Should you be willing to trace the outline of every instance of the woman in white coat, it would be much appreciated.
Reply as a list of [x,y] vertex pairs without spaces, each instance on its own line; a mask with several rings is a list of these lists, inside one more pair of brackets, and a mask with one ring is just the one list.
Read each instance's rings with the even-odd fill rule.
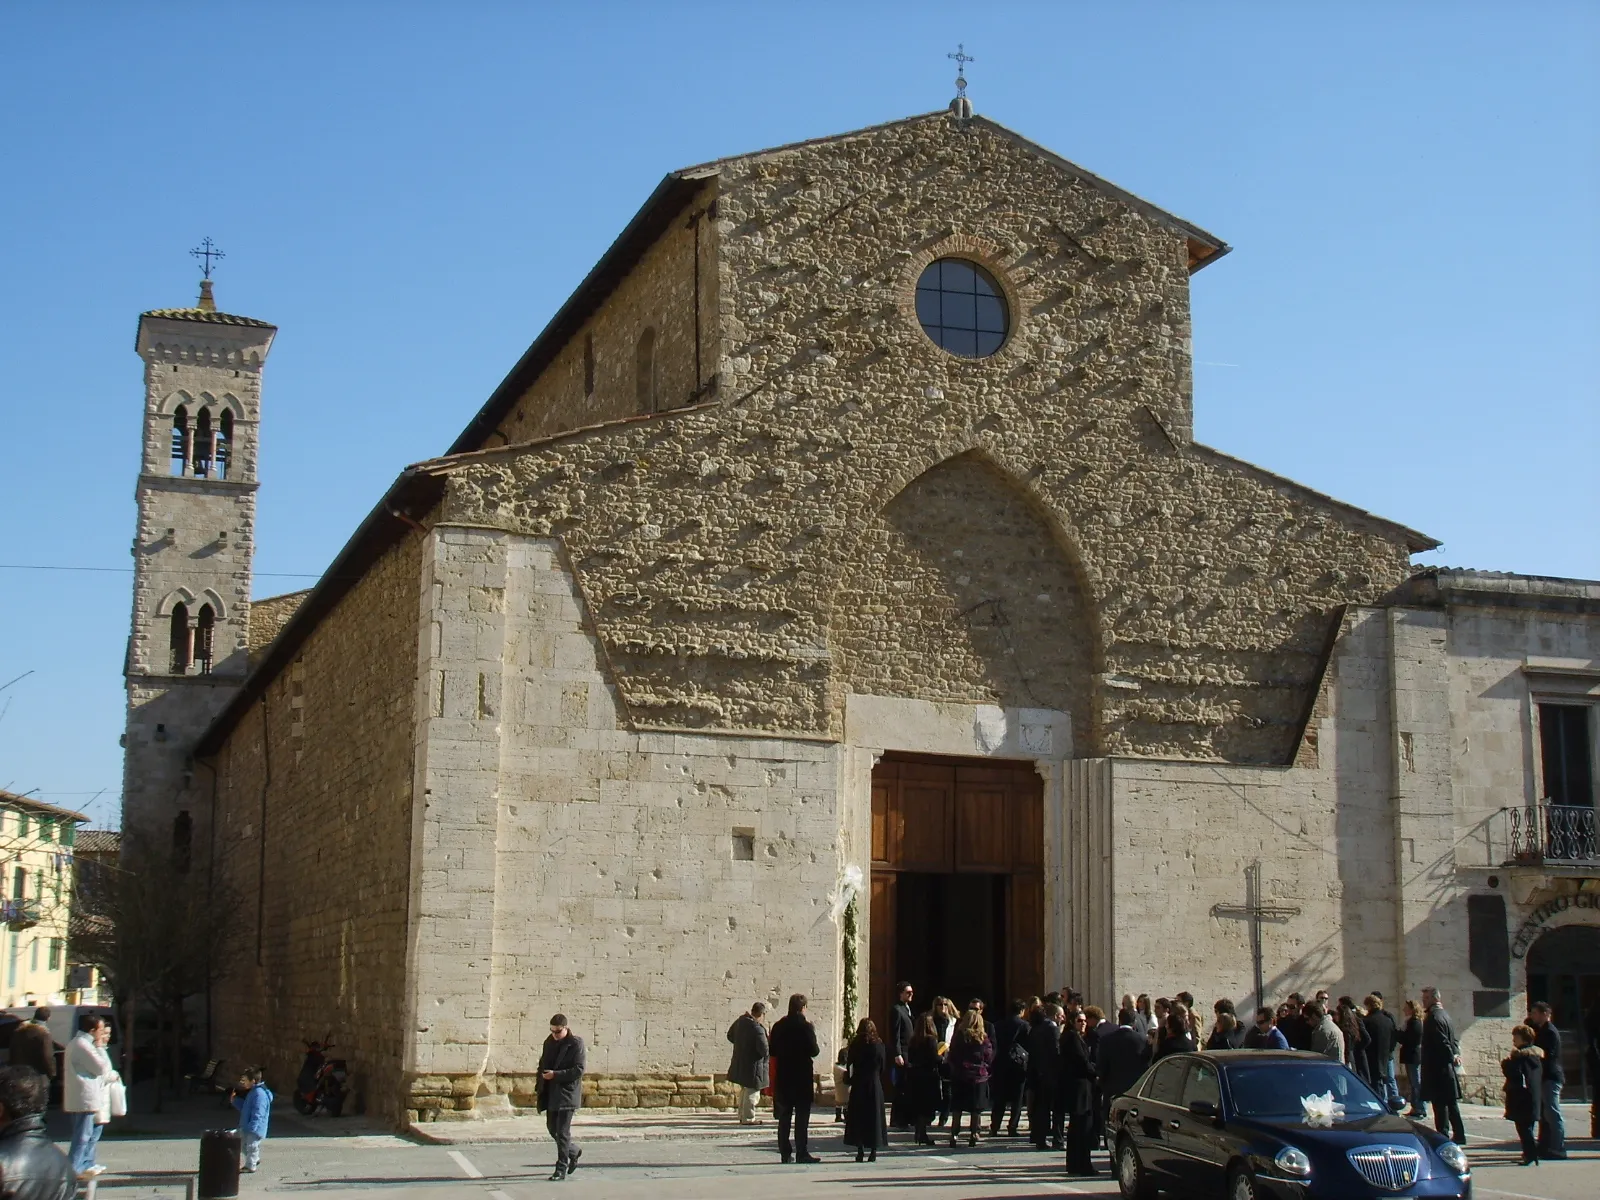
[[84,1013],[79,1020],[80,1032],[69,1042],[65,1055],[63,1109],[71,1118],[72,1132],[70,1156],[72,1167],[80,1179],[93,1178],[105,1169],[95,1164],[95,1152],[101,1134],[111,1115],[113,1085],[120,1086],[121,1080],[104,1048],[109,1040],[109,1027],[102,1017]]

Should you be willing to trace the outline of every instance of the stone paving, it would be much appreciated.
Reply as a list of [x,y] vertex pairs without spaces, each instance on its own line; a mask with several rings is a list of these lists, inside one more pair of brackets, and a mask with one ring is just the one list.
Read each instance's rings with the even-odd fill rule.
[[[856,1165],[827,1110],[820,1110],[812,1148],[825,1161],[815,1166],[783,1166],[776,1161],[774,1125],[739,1128],[728,1114],[657,1112],[584,1113],[575,1131],[585,1152],[579,1171],[558,1193],[563,1196],[652,1200],[719,1200],[736,1197],[826,1197],[902,1193],[933,1198],[1112,1196],[1118,1191],[1107,1173],[1094,1180],[1067,1179],[1062,1154],[1031,1151],[1023,1141],[983,1142],[977,1147],[910,1149],[899,1134],[877,1163]],[[337,1200],[380,1192],[389,1200],[530,1200],[556,1186],[547,1181],[553,1155],[541,1121],[516,1120],[429,1127],[429,1135],[450,1134],[450,1142],[393,1134],[361,1118],[305,1120],[281,1106],[276,1110],[260,1173],[242,1180],[241,1198],[314,1194],[317,1200]],[[1600,1143],[1574,1138],[1572,1160],[1519,1169],[1509,1127],[1492,1108],[1468,1110],[1470,1152],[1475,1168],[1476,1195],[1491,1200],[1591,1200],[1600,1193]],[[140,1112],[120,1123],[102,1144],[100,1160],[111,1172],[193,1168],[200,1130],[227,1123],[217,1106],[191,1101],[159,1116]],[[107,1200],[144,1200],[159,1193],[147,1187],[110,1192]],[[1571,1104],[1566,1108],[1569,1130],[1587,1131],[1587,1112]]]

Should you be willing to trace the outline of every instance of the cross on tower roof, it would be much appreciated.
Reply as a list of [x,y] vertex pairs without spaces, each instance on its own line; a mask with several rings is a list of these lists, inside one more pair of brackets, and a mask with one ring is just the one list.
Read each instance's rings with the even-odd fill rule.
[[212,260],[225,258],[225,253],[217,248],[210,237],[204,237],[201,246],[190,250],[191,255],[201,260],[203,265],[203,279],[207,280],[211,279],[212,265]]
[[958,44],[957,52],[947,54],[947,58],[958,62],[958,74],[956,82],[957,94],[958,99],[963,98],[967,84],[964,75],[965,65],[969,62],[975,61],[975,57],[966,55],[964,51],[964,44]]

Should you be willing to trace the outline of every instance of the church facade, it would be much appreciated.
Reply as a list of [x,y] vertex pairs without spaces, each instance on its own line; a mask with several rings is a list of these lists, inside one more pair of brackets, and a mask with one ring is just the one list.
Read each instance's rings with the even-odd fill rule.
[[[892,981],[993,1001],[1071,984],[1107,1007],[1126,991],[1270,1001],[1297,989],[1404,996],[1437,984],[1464,1029],[1473,1086],[1493,1091],[1506,1031],[1529,994],[1600,988],[1600,942],[1600,853],[1594,848],[1594,733],[1600,697],[1600,584],[1413,567],[1434,540],[1193,441],[1188,287],[1227,245],[984,118],[937,113],[672,173],[443,455],[403,471],[310,593],[248,604],[248,560],[217,559],[238,589],[213,588],[236,672],[205,686],[216,701],[154,742],[152,706],[199,687],[130,678],[129,771],[157,781],[129,794],[127,823],[181,829],[250,903],[244,962],[216,987],[214,1053],[293,1071],[299,1039],[335,1030],[369,1108],[400,1122],[497,1116],[528,1105],[548,1014],[563,1010],[589,1039],[592,1104],[723,1105],[727,1023],[753,1000],[806,992],[826,1047],[854,1017],[886,1017]],[[185,353],[221,371],[241,327],[259,340],[232,437],[255,420],[266,328],[164,309],[140,323],[156,447],[180,398],[219,389],[184,379]],[[135,640],[178,642],[171,613],[212,599],[153,579],[136,594]],[[176,328],[189,340],[172,363],[149,348]]]

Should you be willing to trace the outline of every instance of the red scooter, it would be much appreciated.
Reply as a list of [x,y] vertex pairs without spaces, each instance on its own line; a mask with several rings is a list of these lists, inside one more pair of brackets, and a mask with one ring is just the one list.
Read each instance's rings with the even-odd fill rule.
[[292,1102],[296,1111],[306,1116],[314,1115],[320,1109],[335,1117],[340,1117],[345,1100],[348,1072],[345,1060],[328,1058],[326,1053],[334,1048],[330,1033],[321,1042],[305,1040],[306,1052],[297,1080]]

